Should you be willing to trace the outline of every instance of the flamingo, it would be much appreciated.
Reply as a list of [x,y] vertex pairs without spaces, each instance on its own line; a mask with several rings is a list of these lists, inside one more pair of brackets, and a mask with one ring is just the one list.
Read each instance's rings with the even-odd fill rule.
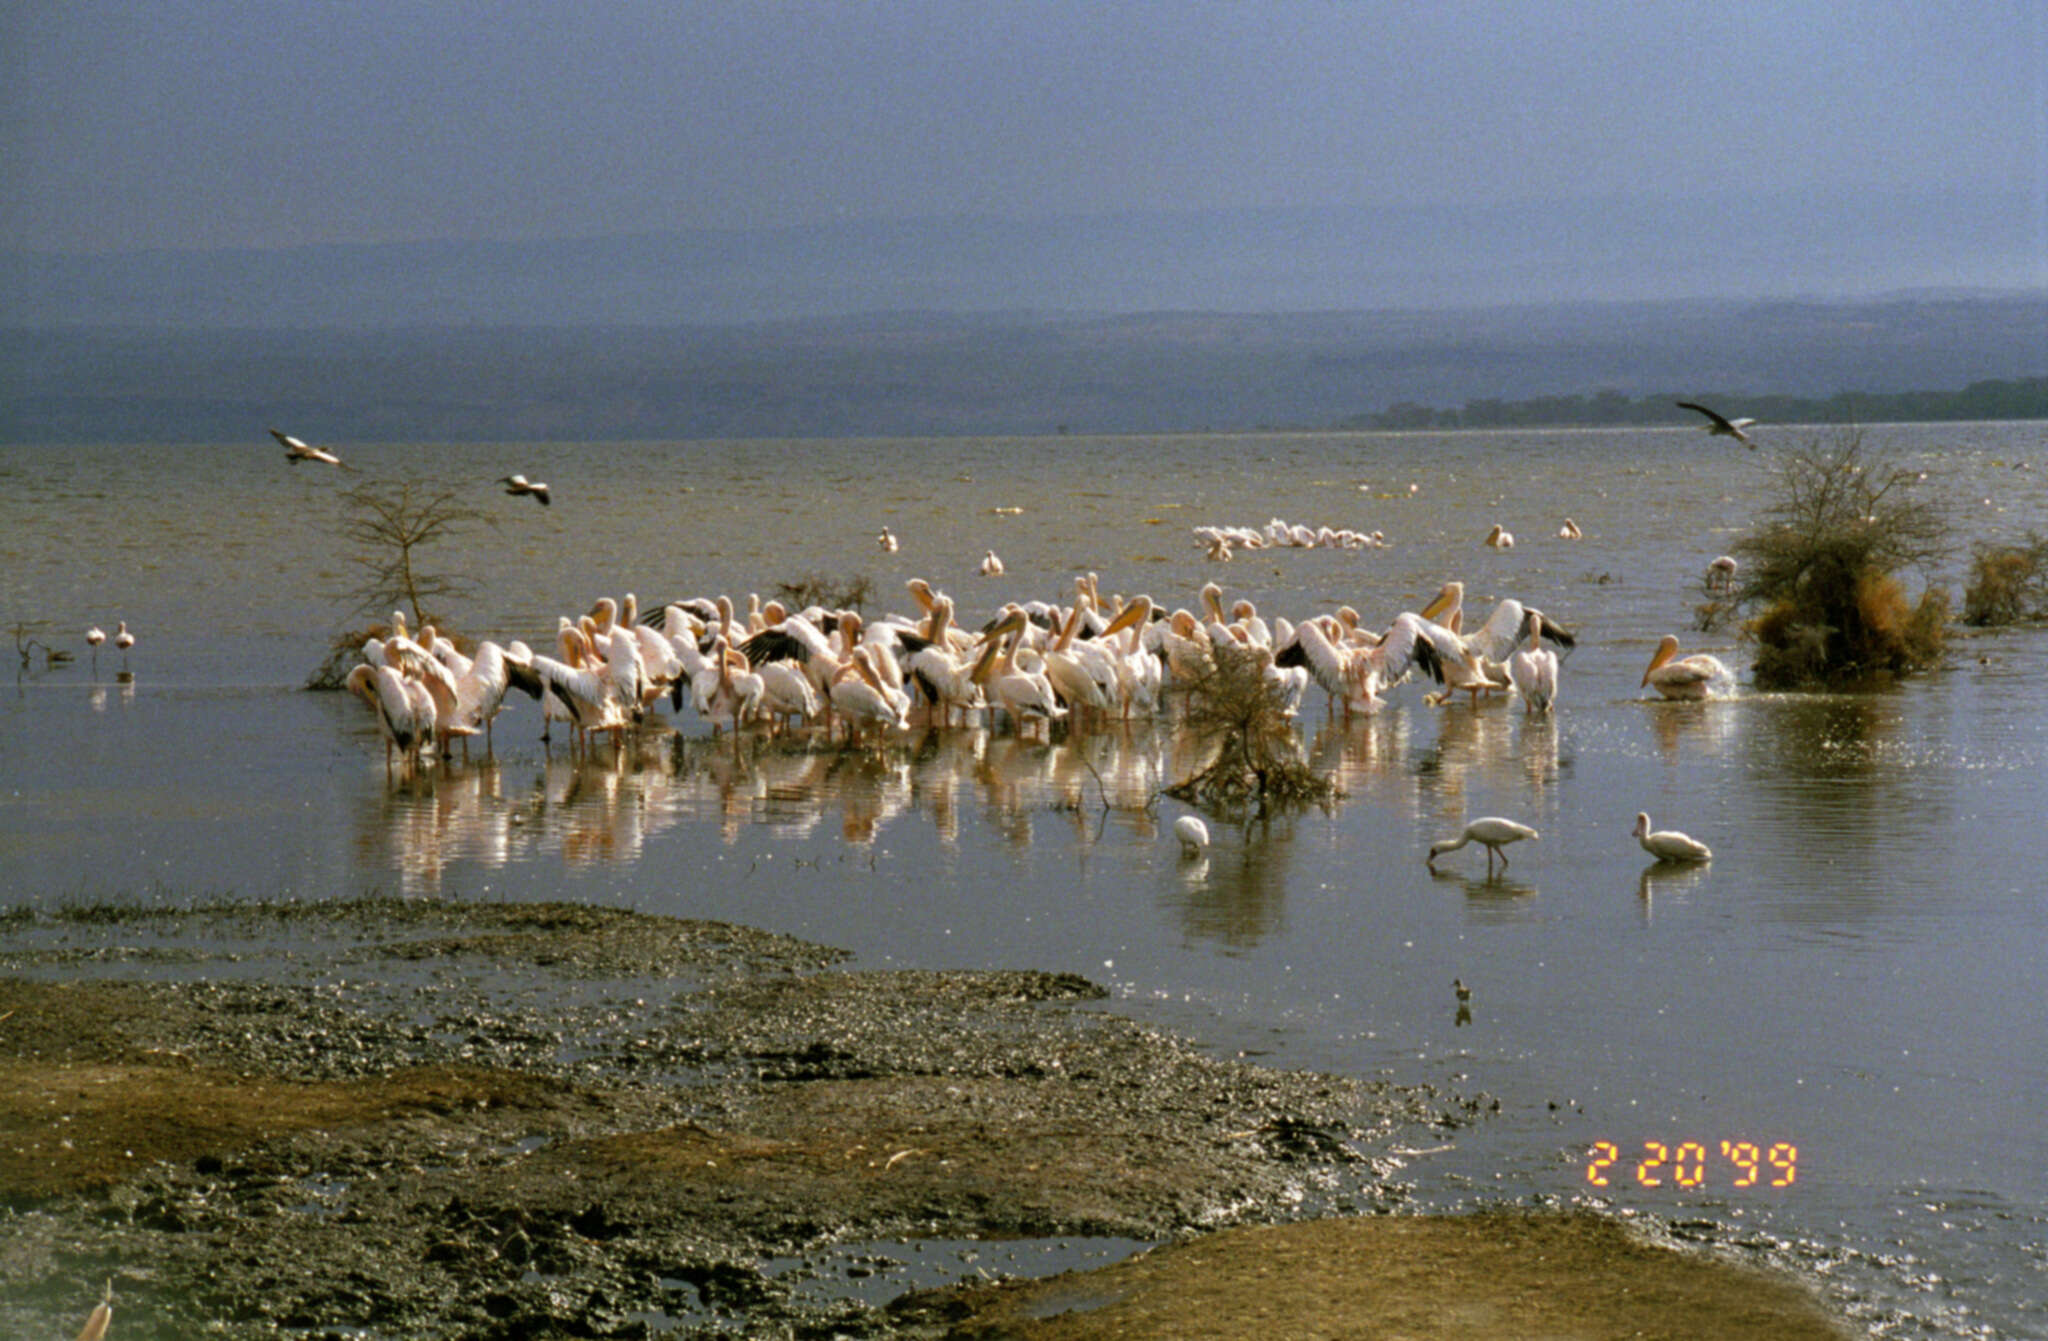
[[1631,834],[1638,839],[1642,848],[1662,862],[1681,862],[1700,863],[1712,861],[1712,852],[1706,845],[1681,832],[1670,830],[1651,831],[1651,819],[1646,812],[1638,812]]
[[1508,862],[1503,846],[1526,839],[1533,840],[1541,838],[1537,830],[1515,821],[1498,817],[1485,817],[1469,822],[1458,837],[1439,841],[1431,845],[1426,863],[1432,870],[1437,857],[1477,841],[1488,849],[1488,873],[1493,874],[1493,858],[1497,855],[1500,859],[1502,872],[1506,870]]
[[1641,681],[1641,686],[1654,687],[1664,699],[1694,701],[1707,699],[1712,682],[1730,677],[1729,669],[1710,654],[1698,653],[1677,659],[1679,641],[1674,635],[1664,635]]
[[515,474],[507,477],[501,477],[497,482],[506,485],[505,493],[511,496],[531,496],[543,506],[551,506],[549,486],[546,482],[529,482],[523,474]]
[[287,450],[287,462],[294,465],[304,461],[332,465],[345,470],[352,470],[331,450],[314,446],[271,427],[268,432]]
[[1729,419],[1714,410],[1696,402],[1674,402],[1678,407],[1687,409],[1705,416],[1709,422],[1701,427],[1709,436],[1730,436],[1754,450],[1756,445],[1743,430],[1757,422],[1752,418]]
[[1209,833],[1204,821],[1193,815],[1183,815],[1174,821],[1174,832],[1181,844],[1183,857],[1199,857],[1209,845]]

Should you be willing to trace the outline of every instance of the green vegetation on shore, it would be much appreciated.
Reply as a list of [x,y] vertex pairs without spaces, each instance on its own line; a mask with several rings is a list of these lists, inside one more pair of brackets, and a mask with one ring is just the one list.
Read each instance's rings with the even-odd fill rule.
[[1588,395],[1545,396],[1522,400],[1473,399],[1456,408],[1439,408],[1407,402],[1341,420],[1337,427],[1347,429],[1468,429],[1514,427],[1663,426],[1698,423],[1697,417],[1677,408],[1675,401],[1697,398],[1733,413],[1772,423],[1857,424],[1883,422],[1935,422],[1981,420],[2024,420],[2048,418],[2048,376],[2013,380],[1980,380],[1956,391],[1928,390],[1887,393],[1845,391],[1823,398],[1670,392],[1632,398],[1611,389]]

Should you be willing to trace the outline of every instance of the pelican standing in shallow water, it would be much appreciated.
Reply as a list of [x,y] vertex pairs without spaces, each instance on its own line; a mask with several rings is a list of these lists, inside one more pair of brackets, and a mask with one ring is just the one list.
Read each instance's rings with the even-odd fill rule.
[[1508,860],[1503,849],[1505,845],[1526,839],[1533,840],[1540,838],[1538,831],[1521,823],[1500,817],[1486,817],[1471,821],[1457,838],[1437,841],[1431,845],[1426,863],[1432,870],[1437,857],[1477,841],[1488,849],[1488,873],[1492,874],[1494,857],[1499,856],[1503,872],[1507,868]]
[[1641,686],[1655,688],[1664,699],[1697,701],[1707,699],[1712,682],[1731,677],[1728,668],[1711,655],[1700,653],[1678,658],[1679,640],[1673,635],[1664,635],[1641,681]]
[[1646,812],[1638,812],[1631,832],[1645,850],[1662,862],[1710,862],[1713,854],[1706,845],[1681,832],[1671,830],[1651,831],[1651,819]]
[[1181,843],[1183,856],[1190,857],[1200,856],[1209,844],[1209,834],[1206,826],[1200,818],[1192,815],[1183,815],[1174,822],[1174,833]]

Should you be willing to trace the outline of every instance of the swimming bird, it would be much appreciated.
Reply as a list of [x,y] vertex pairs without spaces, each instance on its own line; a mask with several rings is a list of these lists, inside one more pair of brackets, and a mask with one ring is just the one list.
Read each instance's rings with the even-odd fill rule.
[[1558,532],[1559,538],[1574,540],[1582,538],[1582,530],[1572,518],[1566,517]]
[[1644,849],[1662,862],[1707,862],[1712,860],[1712,853],[1706,845],[1681,832],[1673,830],[1652,831],[1650,818],[1646,812],[1638,812],[1632,832]]
[[1702,427],[1705,432],[1713,436],[1730,436],[1754,450],[1756,444],[1742,431],[1756,422],[1753,418],[1728,419],[1716,411],[1701,404],[1693,402],[1674,402],[1678,407],[1687,409],[1705,416],[1709,422]]
[[529,482],[523,474],[515,474],[507,477],[501,477],[497,482],[507,485],[505,491],[509,496],[532,496],[543,506],[551,506],[549,486],[546,482]]
[[1462,1005],[1469,1004],[1473,991],[1458,978],[1454,978],[1454,991],[1457,1001]]
[[878,546],[883,552],[894,553],[899,550],[899,541],[890,528],[885,525],[881,530],[877,537]]
[[1515,541],[1513,535],[1505,529],[1503,525],[1495,523],[1483,543],[1488,547],[1498,550],[1505,550],[1513,548]]
[[1192,857],[1200,856],[1209,844],[1209,833],[1203,821],[1194,815],[1183,815],[1176,820],[1173,827],[1175,835],[1181,843],[1183,856]]
[[979,566],[980,573],[985,576],[1001,576],[1004,571],[1004,566],[1001,560],[991,550],[986,552],[984,557]]
[[1426,863],[1432,870],[1437,857],[1477,841],[1488,849],[1488,872],[1492,874],[1494,856],[1499,856],[1503,872],[1507,868],[1508,860],[1503,849],[1505,845],[1525,839],[1535,840],[1540,837],[1538,831],[1521,823],[1500,817],[1485,817],[1469,822],[1457,838],[1437,841],[1430,847]]
[[1695,701],[1707,698],[1713,681],[1729,678],[1731,673],[1725,665],[1709,654],[1697,653],[1678,659],[1679,640],[1673,635],[1664,635],[1643,677],[1640,686],[1654,687],[1664,699]]
[[345,469],[351,469],[334,453],[327,449],[313,446],[295,437],[272,428],[268,432],[286,449],[288,464],[295,464],[306,461],[332,465]]

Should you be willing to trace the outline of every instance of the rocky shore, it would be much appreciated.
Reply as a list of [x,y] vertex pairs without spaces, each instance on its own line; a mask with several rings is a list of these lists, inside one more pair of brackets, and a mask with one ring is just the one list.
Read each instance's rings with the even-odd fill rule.
[[[850,971],[837,951],[761,931],[579,906],[364,900],[160,911],[105,909],[0,918],[0,1336],[71,1337],[110,1287],[114,1338],[338,1338],[1510,1335],[1556,1315],[1572,1336],[1839,1336],[1795,1287],[1635,1238],[1591,1216],[1400,1216],[1399,1150],[1484,1117],[1488,1100],[1252,1066],[1144,1027],[1080,977],[1033,972]],[[998,1283],[1020,1240],[1057,1265],[1113,1266],[1037,1282]]]

